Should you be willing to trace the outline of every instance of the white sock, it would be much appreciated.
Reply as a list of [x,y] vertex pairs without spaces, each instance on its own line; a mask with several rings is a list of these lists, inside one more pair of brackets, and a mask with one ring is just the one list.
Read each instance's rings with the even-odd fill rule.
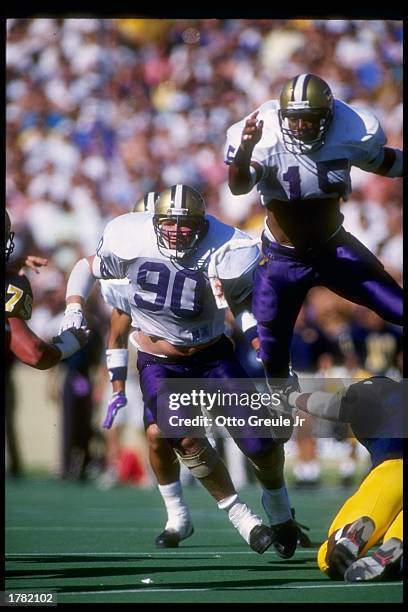
[[285,485],[279,489],[263,489],[262,498],[262,503],[271,525],[276,525],[287,521],[292,518],[290,503],[286,487]]
[[248,544],[249,544],[249,539],[250,533],[254,526],[262,524],[262,519],[251,511],[246,504],[240,501],[238,494],[234,494],[218,502],[218,506],[220,509],[228,511],[228,515],[230,520],[233,525]]
[[159,491],[163,499],[166,509],[168,519],[164,528],[167,530],[177,531],[181,537],[186,536],[188,531],[190,530],[191,518],[189,510],[183,498],[182,487],[180,481],[176,481],[166,485],[158,485]]

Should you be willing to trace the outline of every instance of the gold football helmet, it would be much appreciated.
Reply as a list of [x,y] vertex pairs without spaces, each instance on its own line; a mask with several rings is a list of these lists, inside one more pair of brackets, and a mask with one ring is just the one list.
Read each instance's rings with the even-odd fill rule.
[[183,184],[176,184],[161,192],[155,203],[153,221],[159,249],[168,256],[181,259],[191,255],[195,252],[200,241],[207,232],[208,222],[205,218],[205,202],[200,193],[193,188]]
[[151,191],[153,192],[149,192],[134,205],[131,212],[154,212],[154,204],[159,196],[159,192],[155,192]]
[[5,214],[5,257],[7,262],[14,249],[15,245],[14,241],[14,237],[15,233],[11,229],[11,221],[8,213],[6,209]]
[[297,76],[286,82],[283,87],[280,96],[279,122],[285,146],[290,152],[300,154],[308,153],[317,149],[323,145],[333,112],[333,95],[327,83],[318,76],[306,73]]

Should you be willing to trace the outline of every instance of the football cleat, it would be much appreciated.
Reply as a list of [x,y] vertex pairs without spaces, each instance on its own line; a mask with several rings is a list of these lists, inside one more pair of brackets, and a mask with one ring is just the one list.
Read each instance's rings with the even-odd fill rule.
[[303,530],[310,531],[310,528],[302,524],[295,520],[295,509],[291,508],[292,517],[295,523],[297,528],[298,537],[297,544],[303,548],[311,548],[313,545],[309,537]]
[[397,538],[389,538],[374,554],[359,559],[350,565],[344,575],[345,582],[360,582],[394,580],[402,579],[402,569],[403,547],[402,541]]
[[273,545],[278,555],[285,559],[291,558],[295,553],[299,537],[299,528],[297,523],[292,519],[290,519],[283,523],[271,526],[274,538]]
[[255,525],[250,532],[249,539],[249,544],[252,550],[253,550],[259,554],[262,554],[273,544],[275,537],[272,529],[264,525],[260,524],[261,525]]
[[340,579],[344,577],[346,571],[356,560],[376,528],[372,519],[366,516],[364,516],[334,532],[329,539],[327,551],[327,557],[329,568],[328,573],[331,578],[336,579]]
[[186,535],[182,536],[179,531],[171,529],[166,529],[155,538],[155,544],[157,548],[174,548],[178,547],[180,541],[188,538],[194,533],[194,529],[191,522],[186,531]]

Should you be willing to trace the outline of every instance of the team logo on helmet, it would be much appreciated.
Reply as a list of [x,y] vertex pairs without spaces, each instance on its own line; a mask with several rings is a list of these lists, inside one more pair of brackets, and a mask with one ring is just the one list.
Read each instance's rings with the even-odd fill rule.
[[149,192],[134,205],[131,212],[154,212],[154,206],[155,202],[159,196],[159,192],[155,192],[151,191],[153,192]]
[[5,257],[7,262],[14,249],[15,245],[14,241],[14,237],[15,233],[11,229],[11,221],[8,213],[6,209],[5,216]]
[[300,154],[308,153],[317,149],[323,145],[331,120],[333,112],[333,95],[327,83],[320,78],[312,74],[301,74],[286,82],[283,87],[280,97],[280,108],[278,112],[280,126],[285,146],[291,153]]
[[208,222],[205,218],[205,202],[200,193],[191,187],[183,184],[177,184],[163,191],[155,202],[153,222],[159,250],[167,256],[177,259],[182,259],[192,255],[196,250],[200,241],[207,232]]

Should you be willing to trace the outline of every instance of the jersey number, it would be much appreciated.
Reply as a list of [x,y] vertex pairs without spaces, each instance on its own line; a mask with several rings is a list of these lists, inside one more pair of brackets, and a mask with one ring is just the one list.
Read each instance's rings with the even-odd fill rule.
[[[345,159],[336,159],[338,160],[322,161],[316,162],[317,176],[319,188],[325,193],[338,193],[339,197],[344,196],[347,188],[346,182],[342,180],[331,182],[328,177],[329,172],[334,172],[337,170],[346,170],[348,167],[348,161]],[[298,166],[290,166],[285,174],[282,175],[282,178],[289,183],[289,199],[292,200],[301,198],[301,186],[300,171]]]
[[15,306],[21,298],[23,295],[23,290],[11,284],[9,284],[7,291],[7,293],[11,294],[13,296],[6,302],[5,306],[5,310],[8,312],[13,312],[13,310]]
[[[179,270],[175,275],[171,292],[170,309],[176,316],[183,317],[194,317],[198,315],[202,312],[203,304],[203,296],[206,285],[206,281],[203,275],[195,273],[190,276],[185,269],[184,271]],[[154,294],[154,301],[146,301],[141,295],[136,292],[134,296],[136,306],[150,311],[157,312],[163,309],[165,304],[170,282],[170,271],[165,264],[156,262],[146,262],[140,266],[137,278],[137,282],[141,289]]]

